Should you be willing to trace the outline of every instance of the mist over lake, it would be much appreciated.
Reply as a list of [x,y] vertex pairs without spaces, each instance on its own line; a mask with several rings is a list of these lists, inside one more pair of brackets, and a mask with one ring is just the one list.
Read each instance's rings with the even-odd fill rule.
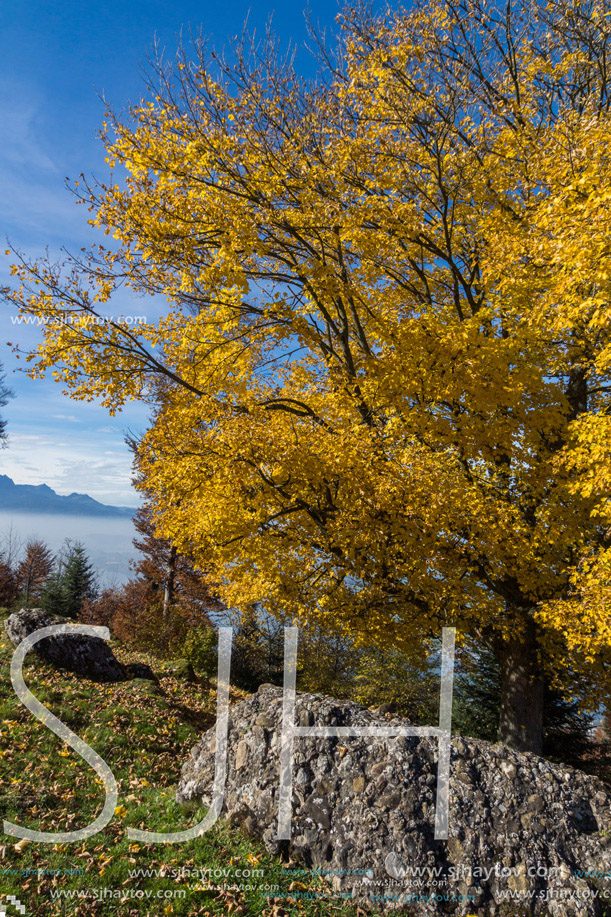
[[83,543],[96,569],[101,587],[125,583],[130,575],[128,563],[137,553],[132,542],[135,532],[132,520],[128,517],[106,517],[21,512],[0,510],[0,548],[2,548],[11,529],[15,539],[24,542],[32,536],[41,539],[54,551],[58,550],[66,538]]

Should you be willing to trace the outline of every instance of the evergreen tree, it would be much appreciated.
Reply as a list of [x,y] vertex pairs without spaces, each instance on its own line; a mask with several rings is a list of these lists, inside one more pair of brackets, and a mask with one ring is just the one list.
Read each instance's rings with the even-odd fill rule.
[[16,580],[14,572],[9,564],[3,557],[0,557],[0,607],[10,607],[13,603],[16,597]]
[[[501,682],[499,665],[493,653],[483,646],[475,649],[469,647],[463,648],[456,672],[453,711],[453,732],[495,742],[498,738],[499,713],[501,704]],[[592,750],[590,734],[596,719],[595,713],[583,699],[587,694],[587,682],[575,672],[562,676],[555,686],[547,685],[544,696],[545,727],[543,741],[543,749],[545,756],[562,761],[573,766],[583,766],[585,760]]]
[[53,574],[46,582],[42,599],[42,604],[46,611],[74,619],[78,618],[85,602],[94,600],[97,595],[97,581],[96,574],[84,547],[79,541],[73,544],[67,540],[63,549],[57,557]]
[[78,541],[74,545],[70,545],[62,577],[62,582],[65,606],[64,614],[71,618],[78,618],[85,601],[95,599],[97,592],[97,576],[83,545]]
[[63,580],[63,563],[62,559],[58,558],[52,574],[45,584],[41,598],[41,605],[44,610],[52,614],[63,616],[66,614],[66,598]]

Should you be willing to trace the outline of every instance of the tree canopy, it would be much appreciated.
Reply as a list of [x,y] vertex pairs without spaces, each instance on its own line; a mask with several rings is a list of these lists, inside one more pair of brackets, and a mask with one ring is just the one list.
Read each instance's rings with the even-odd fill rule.
[[[240,45],[226,58],[209,53],[203,43],[181,51],[174,66],[156,63],[146,98],[122,115],[109,113],[104,135],[113,177],[106,185],[83,181],[75,190],[92,211],[91,222],[113,240],[63,264],[19,262],[14,269],[24,286],[10,295],[24,312],[44,317],[45,344],[30,356],[33,376],[52,371],[74,398],[101,398],[112,412],[134,397],[154,404],[154,419],[138,448],[138,469],[153,499],[158,534],[209,569],[227,605],[260,603],[274,612],[340,627],[361,642],[403,647],[450,624],[490,645],[502,665],[501,738],[518,747],[540,748],[543,672],[588,670],[597,691],[604,690],[611,643],[609,604],[611,281],[610,61],[611,5],[607,0],[498,3],[481,0],[432,0],[379,17],[346,8],[335,48],[320,47],[320,77],[307,84],[272,43]],[[134,327],[96,319],[126,286],[138,294],[163,296],[169,305],[161,320]]]

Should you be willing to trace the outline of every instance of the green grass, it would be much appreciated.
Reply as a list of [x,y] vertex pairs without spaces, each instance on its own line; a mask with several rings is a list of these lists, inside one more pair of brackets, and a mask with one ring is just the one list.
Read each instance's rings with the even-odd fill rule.
[[[34,694],[103,757],[115,774],[120,792],[116,816],[104,830],[85,842],[57,845],[19,842],[5,834],[0,835],[0,894],[17,896],[26,907],[27,917],[55,917],[61,915],[117,915],[121,917],[177,915],[239,915],[254,917],[356,917],[357,911],[331,897],[319,879],[294,874],[299,864],[283,864],[222,819],[203,838],[183,844],[151,845],[130,842],[125,832],[128,825],[164,832],[182,830],[202,819],[204,809],[183,810],[174,800],[180,769],[201,733],[214,723],[215,695],[211,687],[179,682],[159,664],[143,655],[116,651],[122,661],[148,661],[160,677],[159,689],[139,680],[119,685],[98,685],[59,672],[34,657],[24,665],[24,679]],[[12,651],[0,619],[0,817],[26,827],[49,831],[74,830],[92,821],[101,811],[105,795],[93,770],[21,706],[10,684],[9,665]],[[176,874],[182,868],[193,870],[205,868],[228,870],[224,878],[202,879]],[[166,868],[167,876],[131,877],[129,871]],[[310,900],[295,898],[296,893],[310,891],[322,897]],[[263,870],[259,876],[243,877],[235,874],[246,869]],[[157,893],[184,891],[184,897],[158,898]],[[59,892],[74,893],[74,897],[57,897]]]

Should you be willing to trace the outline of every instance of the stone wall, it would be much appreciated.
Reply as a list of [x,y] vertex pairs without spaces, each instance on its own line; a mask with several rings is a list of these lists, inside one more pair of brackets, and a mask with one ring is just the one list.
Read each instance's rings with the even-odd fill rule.
[[[602,782],[576,770],[552,764],[540,758],[476,740],[453,737],[451,765],[449,840],[434,840],[437,740],[429,738],[296,738],[293,771],[292,841],[277,842],[280,730],[282,710],[282,689],[267,685],[231,710],[228,751],[228,773],[223,813],[248,833],[262,839],[268,850],[288,856],[324,873],[326,894],[349,895],[363,907],[419,915],[549,915],[567,917],[604,914],[603,905],[611,907],[611,794]],[[297,694],[296,721],[301,725],[406,725],[405,721],[320,695]],[[215,742],[213,729],[205,733],[183,768],[177,796],[179,801],[208,800],[213,783]]]

